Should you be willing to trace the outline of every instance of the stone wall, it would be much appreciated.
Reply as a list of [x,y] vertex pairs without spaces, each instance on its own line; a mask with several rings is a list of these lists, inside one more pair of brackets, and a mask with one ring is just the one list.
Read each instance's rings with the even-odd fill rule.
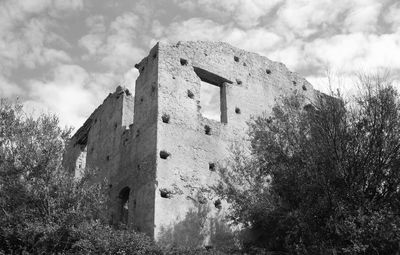
[[[173,45],[167,44],[159,44],[159,93],[158,97],[159,109],[158,115],[157,146],[158,152],[165,151],[171,155],[166,159],[157,158],[157,180],[159,192],[155,199],[155,217],[156,239],[164,239],[163,234],[171,242],[185,242],[179,237],[186,237],[190,231],[171,234],[177,226],[195,211],[201,213],[198,208],[206,208],[206,219],[199,230],[203,234],[204,240],[196,236],[203,245],[213,245],[211,238],[214,218],[223,218],[225,204],[212,192],[211,187],[218,180],[217,166],[223,164],[230,152],[230,145],[245,138],[247,127],[246,121],[252,116],[271,111],[277,97],[297,90],[311,100],[315,96],[313,88],[306,80],[291,72],[281,63],[274,62],[257,54],[244,51],[224,43],[204,42],[187,42]],[[222,115],[220,121],[204,118],[200,111],[200,88],[202,80],[221,87],[221,109]],[[164,123],[162,119],[163,114],[169,116],[169,123]],[[166,198],[161,195],[163,189],[171,194]]]
[[[104,101],[91,115],[80,129],[75,133],[68,145],[67,151],[64,157],[64,165],[70,171],[75,171],[75,176],[81,176],[80,171],[85,168],[91,168],[97,172],[99,178],[110,178],[116,174],[121,160],[119,150],[121,142],[121,135],[125,129],[125,126],[133,122],[133,112],[128,110],[132,108],[133,98],[129,91],[122,88],[118,87],[116,91],[108,96]],[[132,116],[129,120],[126,116],[123,122],[123,115]]]
[[[217,167],[224,164],[230,152],[230,146],[246,138],[247,126],[246,122],[253,116],[264,112],[270,113],[278,97],[296,91],[304,94],[307,99],[312,101],[317,93],[305,79],[290,71],[281,63],[274,62],[257,54],[244,51],[224,43],[210,42],[180,42],[176,44],[158,43],[136,67],[140,74],[136,82],[134,99],[124,88],[118,88],[116,92],[108,96],[104,102],[89,118],[73,137],[64,160],[65,166],[78,172],[86,161],[86,167],[98,168],[102,177],[107,177],[110,181],[110,194],[112,203],[110,211],[112,222],[117,223],[122,221],[124,213],[128,214],[128,223],[134,229],[147,233],[161,243],[193,246],[206,245],[217,245],[221,232],[229,236],[229,230],[222,218],[228,205],[214,194],[211,188],[218,180]],[[219,117],[216,121],[202,116],[201,106],[205,104],[200,97],[201,86],[215,86],[219,92]],[[127,193],[130,201],[125,203]]]
[[118,175],[113,181],[113,190],[112,197],[117,197],[119,192],[125,187],[130,187],[129,206],[129,223],[133,229],[146,233],[153,237],[154,227],[154,198],[156,187],[155,177],[156,171],[156,150],[157,128],[157,113],[158,109],[157,90],[158,70],[157,45],[151,51],[149,56],[145,58],[136,66],[139,70],[140,74],[136,81],[134,107],[134,122],[123,135],[123,144],[120,149],[121,159]]

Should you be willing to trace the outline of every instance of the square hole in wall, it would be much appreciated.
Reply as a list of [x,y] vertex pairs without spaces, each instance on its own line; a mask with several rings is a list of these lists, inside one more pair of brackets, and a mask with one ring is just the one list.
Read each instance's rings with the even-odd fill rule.
[[200,68],[194,67],[195,72],[201,80],[200,85],[200,113],[206,118],[215,120],[223,123],[227,123],[227,115],[226,92],[226,83],[232,83],[232,82],[210,72]]

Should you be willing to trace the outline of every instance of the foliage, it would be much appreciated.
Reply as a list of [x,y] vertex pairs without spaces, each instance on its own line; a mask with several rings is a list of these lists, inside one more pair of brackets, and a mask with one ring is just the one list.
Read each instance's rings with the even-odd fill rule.
[[249,123],[251,151],[236,150],[233,154],[233,163],[230,168],[222,169],[221,174],[222,181],[216,190],[232,204],[232,217],[236,223],[244,225],[253,231],[253,239],[257,246],[273,251],[288,252],[292,254],[393,254],[399,249],[400,231],[400,103],[398,93],[382,76],[360,76],[362,90],[358,96],[347,102],[339,95],[331,97],[321,95],[311,104],[305,105],[306,98],[296,94],[285,98],[273,108],[272,115],[257,116]]
[[[227,223],[223,217],[210,217],[209,213],[211,210],[209,206],[210,205],[198,203],[196,207],[189,210],[186,214],[183,219],[166,227],[162,227],[157,242],[164,250],[168,254],[187,254],[190,250],[190,254],[224,254],[225,251],[229,255],[237,248],[235,245],[234,234],[231,229],[227,226]],[[210,245],[206,245],[207,249],[204,248],[204,241],[207,237]]]
[[58,119],[53,115],[42,115],[36,118],[24,115],[21,104],[0,100],[0,253],[68,254],[154,254],[159,252],[149,238],[144,235],[125,230],[116,230],[108,226],[105,213],[107,204],[106,187],[105,182],[93,184],[89,181],[94,173],[87,172],[79,181],[61,167],[61,161],[65,146],[70,134],[70,129],[60,129]]
[[191,208],[186,214],[183,220],[180,221],[167,227],[162,227],[160,231],[158,243],[164,247],[200,247],[202,244],[205,237],[205,234],[203,229],[206,224],[207,220],[207,215],[209,212],[209,208],[205,205],[200,205],[195,208]]
[[76,254],[76,253],[85,254],[135,254],[139,255],[150,254],[162,254],[161,250],[156,246],[154,244],[149,237],[142,233],[137,233],[121,229],[117,230],[99,222],[81,224],[74,234],[78,237],[79,241],[74,243],[73,247],[69,252]]

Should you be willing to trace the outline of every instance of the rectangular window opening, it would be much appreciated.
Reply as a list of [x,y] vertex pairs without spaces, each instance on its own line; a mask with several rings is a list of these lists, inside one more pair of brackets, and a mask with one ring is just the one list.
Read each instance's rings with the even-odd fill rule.
[[217,86],[201,81],[200,94],[200,105],[201,107],[200,111],[202,115],[206,118],[218,121],[221,121],[221,102],[220,93],[221,87]]
[[217,75],[200,68],[194,67],[194,70],[200,79],[201,80],[200,93],[200,107],[201,105],[200,113],[206,118],[218,121],[223,123],[227,123],[227,116],[226,93],[226,83],[233,83]]

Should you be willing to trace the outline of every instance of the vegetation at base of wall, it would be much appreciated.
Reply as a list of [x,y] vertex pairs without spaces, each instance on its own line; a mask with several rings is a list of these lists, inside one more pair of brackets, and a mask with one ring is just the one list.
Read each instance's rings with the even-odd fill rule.
[[[108,185],[107,181],[93,183],[91,178],[96,178],[94,171],[85,171],[80,179],[74,178],[73,174],[65,171],[61,164],[65,146],[70,136],[70,129],[60,129],[58,118],[53,115],[42,115],[37,118],[28,117],[22,110],[21,104],[1,99],[0,104],[0,254],[200,254],[240,254],[234,247],[201,247],[201,238],[193,245],[189,243],[180,243],[176,246],[162,247],[155,244],[149,237],[144,234],[128,230],[123,226],[116,228],[108,224],[107,209],[108,200],[107,191]],[[204,214],[201,210],[189,213],[186,222],[179,225],[178,230],[187,230],[204,220]],[[216,230],[213,238],[217,241],[226,238],[225,233],[216,221],[213,225]],[[170,230],[170,235],[177,235],[176,231]],[[192,229],[193,235],[198,229]],[[189,246],[199,246],[194,248]]]
[[[71,130],[60,128],[57,117],[44,114],[35,119],[25,115],[20,104],[0,100],[0,254],[242,254],[394,254],[399,250],[400,230],[400,101],[398,92],[384,78],[365,76],[361,79],[363,89],[357,97],[347,101],[338,94],[335,98],[323,96],[311,104],[304,105],[306,98],[299,95],[284,98],[273,110],[272,116],[256,116],[250,123],[251,152],[238,149],[233,154],[232,166],[221,171],[222,181],[216,191],[232,204],[231,220],[247,229],[247,242],[241,249],[219,246],[203,248],[170,247],[162,248],[156,245],[147,236],[120,228],[112,228],[107,221],[107,182],[91,183],[94,172],[87,172],[79,181],[62,169],[61,160]],[[201,226],[203,211],[191,211],[187,216],[188,225],[184,222],[177,227],[190,230],[193,222]],[[176,237],[175,229],[166,229],[166,236]],[[225,240],[226,236],[223,231],[218,239]]]
[[37,118],[33,118],[25,115],[20,104],[1,99],[0,104],[0,254],[161,254],[160,249],[145,235],[122,229],[115,229],[108,226],[105,215],[107,202],[106,190],[107,184],[103,182],[94,184],[89,182],[94,173],[86,172],[83,178],[77,180],[62,168],[61,162],[66,142],[70,134],[70,129],[61,129],[57,118],[53,115],[42,115]]
[[365,75],[360,77],[360,90],[358,95],[346,101],[340,94],[335,97],[320,96],[312,105],[304,105],[306,98],[297,94],[284,99],[273,108],[272,116],[256,116],[250,123],[250,152],[239,149],[234,151],[231,166],[221,170],[222,181],[217,188],[218,192],[230,202],[232,210],[231,216],[235,223],[243,225],[253,233],[251,245],[286,254],[395,254],[399,251],[400,229],[400,100],[398,91],[391,85],[387,77]]
[[210,252],[219,252],[218,254],[225,252],[231,253],[237,248],[235,245],[235,237],[224,218],[222,217],[209,218],[210,209],[209,205],[198,203],[196,208],[191,208],[186,214],[184,218],[180,221],[167,227],[162,227],[158,236],[158,245],[162,247],[169,254],[174,254],[170,252],[178,252],[178,254],[184,254],[178,251],[191,250],[184,247],[194,247],[191,252],[202,252],[199,254],[206,254],[207,250],[205,247],[201,248],[196,248],[204,246],[204,242],[208,237],[208,241],[213,245],[207,247]]

